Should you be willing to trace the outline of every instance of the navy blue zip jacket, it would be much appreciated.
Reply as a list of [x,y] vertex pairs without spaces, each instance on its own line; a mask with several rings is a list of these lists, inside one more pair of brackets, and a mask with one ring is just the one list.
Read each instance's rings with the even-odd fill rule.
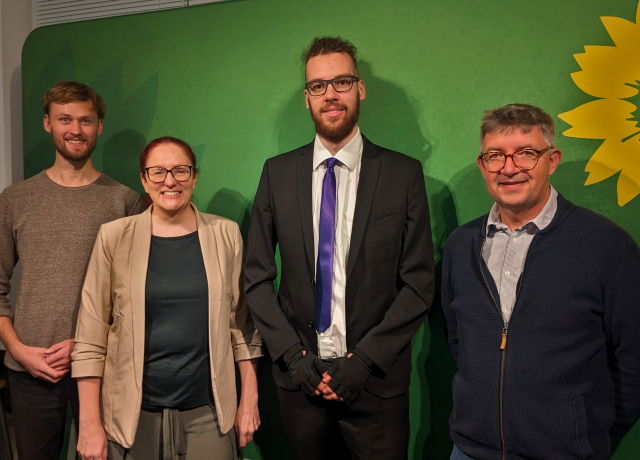
[[608,459],[615,447],[640,416],[640,249],[628,233],[607,218],[573,204],[559,195],[557,212],[551,223],[534,237],[527,255],[512,316],[508,324],[504,325],[500,311],[500,300],[492,277],[481,256],[486,230],[487,215],[470,222],[452,232],[445,246],[443,260],[442,302],[449,342],[458,370],[452,383],[453,409],[450,418],[450,433],[453,440],[464,453],[476,460],[533,460]]

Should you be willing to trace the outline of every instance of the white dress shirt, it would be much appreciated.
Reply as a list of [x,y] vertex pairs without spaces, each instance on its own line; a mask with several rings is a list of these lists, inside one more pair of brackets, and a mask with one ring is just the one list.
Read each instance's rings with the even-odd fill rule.
[[[331,326],[324,332],[317,332],[318,338],[318,351],[319,357],[324,359],[341,357],[347,355],[345,308],[346,269],[349,252],[352,228],[361,163],[363,143],[359,128],[354,138],[334,156],[337,160],[334,169],[336,180],[336,221],[331,304]],[[332,157],[317,135],[314,143],[312,187],[313,197],[313,218],[315,267],[317,271],[317,263],[321,201],[324,175],[326,171],[326,160]]]

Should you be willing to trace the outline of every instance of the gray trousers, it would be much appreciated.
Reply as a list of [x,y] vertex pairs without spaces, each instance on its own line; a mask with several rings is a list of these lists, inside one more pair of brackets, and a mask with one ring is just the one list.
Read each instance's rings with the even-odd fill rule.
[[223,435],[220,431],[215,408],[207,405],[190,410],[182,411],[166,409],[162,412],[151,412],[141,411],[139,422],[134,443],[129,450],[114,442],[109,441],[108,452],[108,460],[237,460],[237,454],[235,430],[231,429],[229,433]]

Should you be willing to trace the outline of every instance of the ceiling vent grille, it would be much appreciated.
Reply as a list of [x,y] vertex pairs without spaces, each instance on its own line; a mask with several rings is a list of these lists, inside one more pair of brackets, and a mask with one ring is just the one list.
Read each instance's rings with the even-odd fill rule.
[[54,24],[71,22],[131,14],[198,5],[217,2],[226,0],[35,0],[35,23],[36,27]]

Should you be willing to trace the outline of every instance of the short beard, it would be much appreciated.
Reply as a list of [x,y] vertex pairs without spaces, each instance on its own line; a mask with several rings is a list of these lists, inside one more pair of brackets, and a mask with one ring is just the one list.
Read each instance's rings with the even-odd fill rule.
[[[345,116],[341,121],[331,122],[322,118],[322,107],[316,114],[311,108],[310,111],[311,117],[314,122],[317,134],[321,137],[326,139],[333,144],[337,144],[344,140],[353,130],[358,122],[360,111],[360,101],[358,97],[353,112],[345,105],[341,105],[340,108],[345,110]],[[336,106],[334,104],[330,106]]]
[[92,140],[88,138],[81,138],[86,141],[86,149],[82,152],[78,154],[73,153],[67,149],[64,137],[59,143],[55,136],[52,135],[52,141],[57,151],[64,158],[69,161],[83,161],[87,160],[95,149],[97,144],[97,137]]

